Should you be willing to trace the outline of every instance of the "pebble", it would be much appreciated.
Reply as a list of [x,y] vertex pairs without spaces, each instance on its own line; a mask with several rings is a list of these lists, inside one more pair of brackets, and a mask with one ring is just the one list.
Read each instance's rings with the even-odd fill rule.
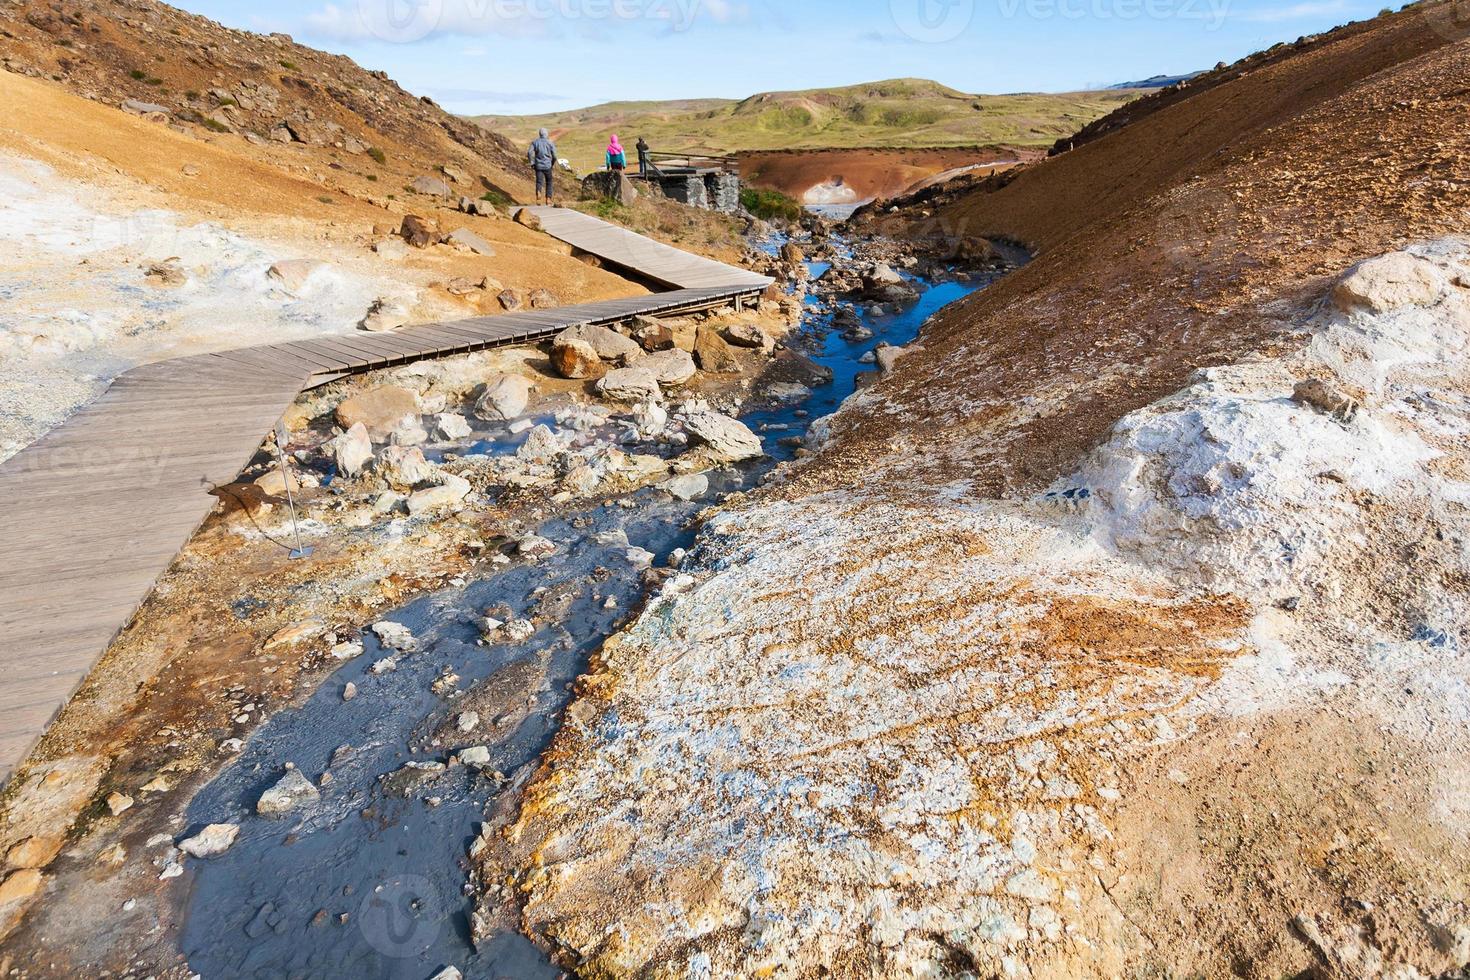
[[180,850],[187,854],[200,859],[212,857],[225,852],[232,846],[239,832],[239,826],[231,824],[211,824],[202,829],[197,835],[185,840],[178,845]]
[[285,813],[295,808],[299,803],[319,799],[320,794],[317,788],[297,769],[292,766],[278,782],[261,796],[256,807],[257,812],[264,815],[276,815]]
[[342,699],[345,702],[351,701],[357,696],[358,690],[354,682],[347,682],[343,688]]

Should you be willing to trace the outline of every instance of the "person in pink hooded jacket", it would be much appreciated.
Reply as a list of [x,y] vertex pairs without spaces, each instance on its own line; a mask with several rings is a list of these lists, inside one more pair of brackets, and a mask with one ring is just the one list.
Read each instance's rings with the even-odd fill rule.
[[614,133],[611,137],[606,153],[606,169],[614,171],[625,171],[627,161],[625,151],[619,140],[618,135]]

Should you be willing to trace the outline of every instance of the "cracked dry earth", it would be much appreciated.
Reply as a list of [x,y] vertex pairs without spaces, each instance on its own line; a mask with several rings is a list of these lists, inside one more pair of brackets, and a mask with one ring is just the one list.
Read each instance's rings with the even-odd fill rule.
[[[1105,442],[1044,492],[1007,502],[974,497],[966,482],[928,488],[906,477],[905,460],[924,451],[921,431],[892,444],[868,490],[767,492],[708,519],[693,575],[668,586],[631,628],[608,643],[519,811],[489,822],[474,847],[483,889],[477,931],[517,923],[583,976],[681,977],[1191,975],[1445,976],[1470,962],[1466,679],[1467,468],[1470,431],[1465,335],[1470,329],[1470,247],[1449,239],[1369,262],[1297,312],[1304,326],[1266,353],[1198,373],[1183,390],[1123,417]],[[884,412],[882,385],[861,394],[844,412]]]

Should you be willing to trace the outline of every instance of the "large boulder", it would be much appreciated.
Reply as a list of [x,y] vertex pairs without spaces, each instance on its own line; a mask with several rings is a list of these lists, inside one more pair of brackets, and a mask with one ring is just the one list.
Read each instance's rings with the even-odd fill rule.
[[528,209],[523,207],[517,211],[514,217],[515,222],[530,229],[540,231],[542,226],[539,217]]
[[472,490],[471,484],[463,478],[452,474],[440,473],[437,477],[439,484],[415,492],[409,496],[406,505],[411,516],[455,506],[464,500]]
[[674,333],[670,327],[657,319],[640,316],[634,322],[632,337],[642,348],[650,353],[672,349],[675,345]]
[[1433,266],[1428,262],[1407,252],[1395,252],[1362,262],[1334,289],[1333,298],[1338,308],[1345,312],[1361,309],[1380,314],[1409,306],[1427,306],[1437,301],[1440,285]]
[[794,243],[789,241],[780,248],[780,257],[781,261],[795,265],[805,262],[805,255],[802,249]]
[[577,340],[588,344],[600,359],[626,366],[641,357],[645,353],[638,343],[607,327],[593,324],[583,324],[569,327],[561,332],[556,338],[558,342],[565,340]]
[[553,344],[551,355],[552,366],[561,377],[572,379],[585,379],[597,377],[603,372],[602,364],[595,351],[587,342],[570,338],[564,339],[558,338]]
[[708,372],[733,374],[741,371],[742,367],[732,348],[720,334],[717,329],[708,324],[700,324],[696,334],[694,355],[700,369]]
[[520,375],[500,374],[487,382],[476,402],[474,412],[480,418],[489,421],[511,421],[522,415],[527,407],[531,390],[531,382]]
[[758,436],[739,420],[717,413],[706,412],[690,415],[684,421],[685,428],[696,444],[706,447],[710,454],[723,461],[734,462],[761,457],[765,452]]
[[497,295],[497,299],[501,307],[508,312],[514,312],[520,310],[524,305],[524,301],[521,295],[517,290],[508,288],[503,290]]
[[414,180],[410,186],[417,193],[444,198],[448,198],[453,195],[453,189],[444,181],[434,177],[420,176]]
[[686,351],[676,348],[647,355],[637,362],[636,367],[649,372],[663,385],[672,386],[683,385],[693,378],[697,370],[694,358]]
[[732,345],[752,349],[762,349],[768,346],[770,342],[769,336],[757,325],[750,323],[737,323],[728,328],[724,338]]
[[395,386],[381,386],[348,398],[340,403],[335,414],[336,421],[345,431],[362,424],[373,442],[385,443],[399,427],[405,417],[418,417],[420,408],[417,394],[410,390]]
[[417,248],[425,248],[439,241],[440,237],[437,225],[429,219],[416,215],[406,215],[403,220],[399,234],[409,244]]
[[649,401],[655,401],[661,398],[661,387],[656,375],[639,365],[635,367],[618,369],[610,372],[598,382],[597,389],[601,395],[613,400],[634,403]]

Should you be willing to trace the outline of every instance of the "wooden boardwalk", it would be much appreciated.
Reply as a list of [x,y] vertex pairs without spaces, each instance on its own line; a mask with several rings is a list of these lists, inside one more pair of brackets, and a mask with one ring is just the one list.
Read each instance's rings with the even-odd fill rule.
[[[0,786],[7,780],[217,502],[208,489],[232,481],[261,447],[266,435],[302,390],[337,377],[422,360],[544,339],[573,324],[614,324],[634,316],[679,313],[722,305],[755,295],[770,280],[724,265],[727,281],[646,296],[404,328],[391,333],[355,333],[183,358],[137,367],[119,376],[99,398],[0,467],[0,504],[6,511],[0,551]],[[664,255],[662,246],[648,251],[650,267],[629,267],[661,282],[685,275],[687,266]],[[619,234],[606,258],[619,264],[639,259]],[[588,241],[584,222],[578,221],[575,234]]]

